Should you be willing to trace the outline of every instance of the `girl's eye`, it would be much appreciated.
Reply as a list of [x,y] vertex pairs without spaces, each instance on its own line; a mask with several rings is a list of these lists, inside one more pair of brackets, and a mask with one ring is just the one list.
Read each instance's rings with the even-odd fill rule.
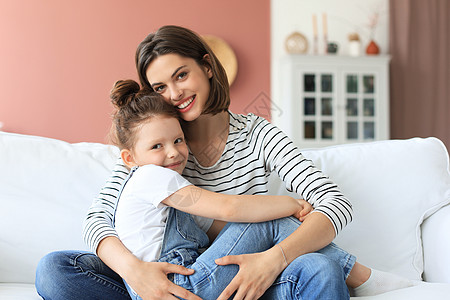
[[161,144],[157,144],[155,145],[150,149],[159,149],[163,146]]
[[184,141],[183,138],[177,138],[174,143],[175,144],[182,143]]

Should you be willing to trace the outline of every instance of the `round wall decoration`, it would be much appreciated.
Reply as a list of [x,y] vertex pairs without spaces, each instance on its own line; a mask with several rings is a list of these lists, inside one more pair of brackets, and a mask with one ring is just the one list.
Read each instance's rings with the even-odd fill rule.
[[305,36],[302,34],[298,32],[293,32],[293,33],[289,35],[286,39],[285,44],[286,51],[291,54],[303,54],[307,52],[308,48],[308,42]]
[[236,77],[238,68],[238,64],[236,56],[232,48],[222,39],[216,36],[210,35],[202,35],[202,37],[217,57],[224,68],[228,77],[228,81],[230,86],[234,81]]

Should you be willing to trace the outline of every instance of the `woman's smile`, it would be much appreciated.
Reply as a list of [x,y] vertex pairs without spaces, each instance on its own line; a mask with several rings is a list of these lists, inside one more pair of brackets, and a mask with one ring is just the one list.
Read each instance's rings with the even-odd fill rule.
[[183,101],[180,105],[176,106],[179,112],[180,111],[182,113],[186,112],[192,108],[195,102],[196,97],[195,95],[190,97],[189,97]]

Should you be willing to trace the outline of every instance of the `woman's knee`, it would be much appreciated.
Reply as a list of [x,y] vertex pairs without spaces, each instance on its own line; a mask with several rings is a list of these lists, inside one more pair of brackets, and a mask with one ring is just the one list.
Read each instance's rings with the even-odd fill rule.
[[85,252],[75,251],[57,251],[49,253],[40,259],[37,266],[36,273],[35,285],[38,292],[41,296],[54,294],[69,282],[71,277],[72,276],[77,273],[77,269],[80,266],[76,266],[76,258],[89,253]]
[[41,279],[39,280],[47,279],[51,277],[58,277],[60,272],[66,270],[66,266],[70,265],[70,253],[63,251],[59,251],[55,252],[48,253],[48,254],[41,258],[37,266],[36,273],[36,280]]
[[108,267],[93,253],[81,251],[60,251],[47,254],[40,261],[37,267],[35,284],[37,292],[45,299],[114,299],[129,299],[129,297],[122,280],[119,276]]
[[68,270],[66,269],[70,264],[70,254],[64,251],[58,251],[49,253],[41,258],[37,266],[36,273],[35,285],[38,292],[42,297],[50,298],[48,295],[54,294],[54,289],[56,293],[56,290],[58,285],[58,281],[64,278],[63,272]]

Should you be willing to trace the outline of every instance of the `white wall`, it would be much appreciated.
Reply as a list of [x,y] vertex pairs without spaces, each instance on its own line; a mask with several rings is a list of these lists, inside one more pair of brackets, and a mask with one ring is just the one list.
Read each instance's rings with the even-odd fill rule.
[[[275,104],[280,103],[280,81],[282,78],[279,69],[279,62],[281,58],[287,54],[284,47],[286,38],[293,32],[297,31],[305,35],[308,40],[309,46],[308,54],[313,54],[313,24],[312,17],[315,13],[317,18],[319,41],[319,54],[323,55],[324,51],[322,18],[322,14],[326,12],[328,27],[328,41],[336,42],[339,46],[338,55],[348,55],[348,34],[355,32],[359,33],[362,44],[362,52],[365,53],[365,48],[370,39],[370,31],[368,26],[371,16],[378,11],[380,15],[377,27],[375,31],[374,38],[380,48],[382,54],[388,53],[389,41],[388,30],[389,10],[388,0],[271,0],[271,97]],[[277,125],[277,119],[276,114],[273,114],[272,121]]]

